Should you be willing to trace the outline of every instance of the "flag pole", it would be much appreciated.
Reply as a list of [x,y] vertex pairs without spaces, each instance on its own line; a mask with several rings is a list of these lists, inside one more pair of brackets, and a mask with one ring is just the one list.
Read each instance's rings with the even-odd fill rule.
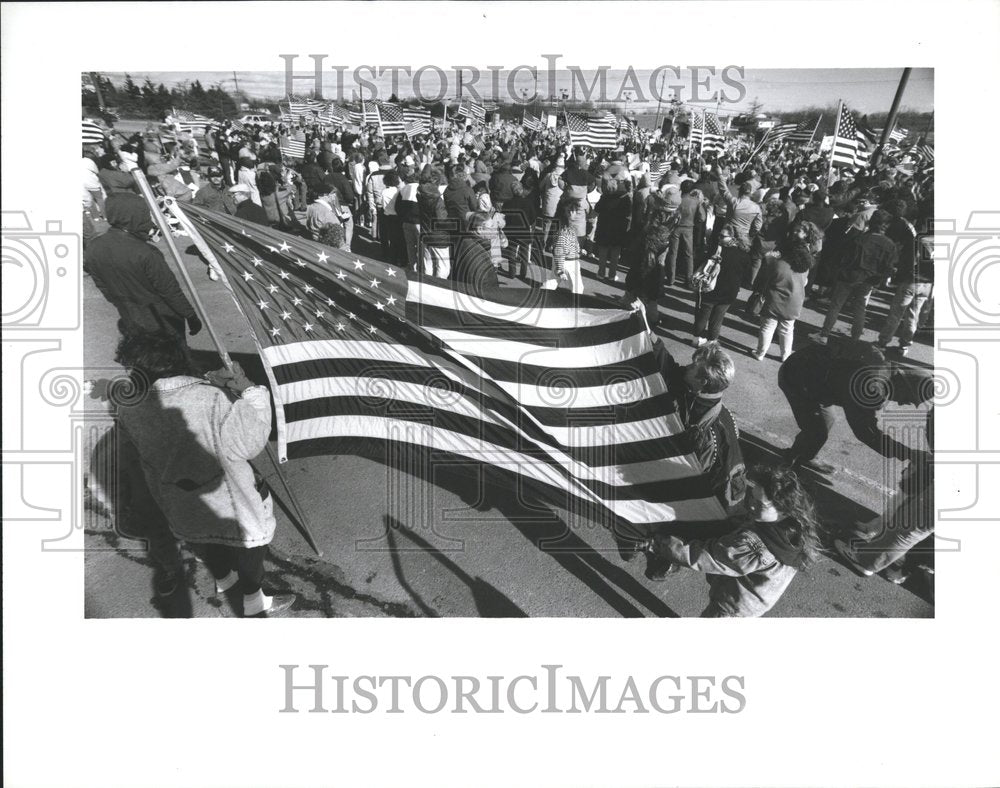
[[827,187],[829,187],[832,182],[833,174],[833,164],[834,154],[839,133],[841,119],[843,106],[843,101],[841,98],[838,102],[838,109],[835,123],[833,144],[831,148],[830,155],[827,178]]
[[[212,340],[226,369],[232,371],[233,362],[220,337],[212,324],[207,311],[185,267],[165,217],[156,202],[155,196],[142,170],[136,166],[131,172],[165,241],[192,299],[192,303],[202,319],[203,324]],[[281,471],[273,449],[268,441],[266,447],[267,453],[285,493],[292,505],[299,522],[292,521],[311,547],[318,555],[322,555],[309,528],[305,518]],[[207,246],[197,233],[193,237],[199,249],[207,250]],[[116,143],[111,142],[121,162],[127,166]]]
[[823,117],[823,113],[821,113],[817,120],[813,131],[807,144],[811,145],[814,140],[817,131]]

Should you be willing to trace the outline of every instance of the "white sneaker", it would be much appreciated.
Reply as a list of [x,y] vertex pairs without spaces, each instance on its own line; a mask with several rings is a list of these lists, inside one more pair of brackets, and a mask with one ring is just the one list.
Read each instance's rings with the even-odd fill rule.
[[700,348],[701,347],[708,343],[708,339],[701,337],[694,337],[691,341],[691,345],[696,348]]
[[848,564],[855,572],[866,577],[872,577],[874,572],[859,565],[856,561],[853,551],[847,543],[837,538],[834,542],[834,546],[838,553]]

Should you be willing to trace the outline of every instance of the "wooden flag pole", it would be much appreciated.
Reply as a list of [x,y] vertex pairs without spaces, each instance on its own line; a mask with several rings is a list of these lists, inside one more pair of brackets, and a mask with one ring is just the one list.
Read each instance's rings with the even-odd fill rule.
[[[213,326],[208,313],[185,267],[165,217],[156,202],[155,196],[141,168],[135,167],[131,172],[142,194],[175,262],[177,268],[192,298],[192,302],[212,340],[226,369],[232,371],[233,362],[220,337]],[[306,519],[281,470],[273,449],[268,441],[266,449],[276,475],[298,519],[294,524],[317,555],[323,555],[310,530]],[[208,250],[204,240],[199,237],[193,237],[199,249]],[[116,143],[112,143],[121,162],[127,165]]]
[[838,109],[835,123],[833,143],[830,153],[830,159],[828,168],[827,183],[827,187],[831,186],[833,175],[833,164],[834,154],[839,133],[843,104],[842,99],[838,101]]

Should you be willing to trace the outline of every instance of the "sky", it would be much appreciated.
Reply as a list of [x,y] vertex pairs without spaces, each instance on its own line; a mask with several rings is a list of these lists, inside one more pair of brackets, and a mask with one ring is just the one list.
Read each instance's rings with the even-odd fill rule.
[[[716,101],[710,97],[718,91],[722,113],[746,111],[755,99],[760,102],[764,113],[835,104],[840,98],[860,114],[888,111],[903,68],[835,69],[744,69],[742,77],[736,67],[718,67],[714,76],[703,70],[694,76],[689,69],[681,69],[679,79],[672,71],[653,74],[651,69],[635,69],[636,83],[631,83],[626,69],[610,69],[606,77],[606,96],[631,105],[635,110],[656,109],[656,93],[649,85],[664,85],[663,94],[669,97],[672,87],[680,93],[681,100],[696,106],[715,107]],[[205,87],[218,83],[232,91],[238,81],[239,88],[250,100],[281,97],[286,93],[284,71],[227,72],[211,71],[147,71],[139,68],[128,71],[139,84],[146,77],[169,88],[198,78]],[[933,111],[933,68],[913,68],[902,101],[902,108],[917,111]],[[540,70],[537,83],[540,96],[576,89],[578,97],[585,95],[581,83],[592,84],[596,71],[584,68],[576,78],[568,69],[554,71],[552,81]],[[501,98],[509,93],[508,82],[515,96],[535,90],[535,80],[526,69],[513,74],[503,69],[497,81]],[[426,70],[418,83],[424,96],[436,97],[442,82],[434,68]],[[376,85],[381,98],[387,98],[393,90],[391,71],[375,78],[365,69],[360,76]],[[337,75],[329,67],[323,73],[323,96],[328,99],[337,99]],[[395,91],[401,99],[414,95],[413,78],[399,72]],[[445,95],[451,99],[457,94],[458,79],[452,69],[444,69]],[[296,81],[296,91],[306,96],[314,84],[314,72],[296,71],[297,75],[309,78]],[[491,75],[484,70],[477,87],[486,98],[495,98]],[[360,87],[352,76],[354,66],[343,73],[343,97],[349,98],[351,90]],[[119,85],[125,77],[123,72],[101,72]],[[707,86],[694,87],[695,78],[708,81]],[[295,64],[300,67],[311,62],[303,56]],[[629,89],[631,101],[625,102]]]

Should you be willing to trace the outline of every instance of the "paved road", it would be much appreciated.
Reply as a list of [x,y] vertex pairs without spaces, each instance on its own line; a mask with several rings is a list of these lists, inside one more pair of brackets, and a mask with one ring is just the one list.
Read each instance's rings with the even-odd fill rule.
[[[288,462],[284,472],[308,518],[324,556],[316,557],[282,511],[268,569],[271,588],[298,593],[297,616],[697,616],[708,598],[704,576],[684,570],[663,583],[650,583],[643,576],[644,561],[622,562],[607,531],[600,524],[571,518],[567,512],[549,507],[517,509],[508,491],[486,490],[479,494],[474,472],[467,467],[442,471],[431,484],[400,461],[372,455],[360,446],[345,446],[345,454]],[[189,586],[163,609],[151,604],[151,570],[137,542],[117,536],[108,517],[95,510],[87,526],[86,615],[97,617],[141,617],[167,615],[232,616],[227,605],[213,598],[211,579],[196,557],[188,554]],[[921,577],[900,588],[878,577],[863,580],[832,559],[797,577],[770,616],[924,617],[933,615],[930,591]],[[737,418],[750,461],[789,444],[795,430],[791,413],[776,384],[777,358],[756,362],[746,351],[755,341],[754,327],[731,315],[726,318],[722,342],[734,355],[738,375],[725,400]],[[834,529],[874,516],[897,481],[901,467],[859,444],[841,418],[819,458],[839,468],[828,483],[810,478],[824,520]],[[199,258],[186,253],[184,262],[229,350],[250,370],[254,351],[235,306],[221,284],[209,280]],[[121,371],[113,361],[117,315],[86,277],[84,283],[86,362],[92,379],[113,377]],[[666,327],[659,329],[671,354],[687,360],[692,294],[673,289],[664,300]],[[190,342],[205,367],[219,366],[205,331]],[[585,263],[588,291],[614,297],[621,289],[594,279],[595,264]],[[822,315],[807,309],[800,322],[796,346],[806,341],[804,324],[819,325]],[[915,363],[931,365],[932,347],[918,343],[912,356]],[[885,304],[876,300],[869,311],[876,325],[885,311]],[[364,255],[368,245],[359,237],[354,250]]]

